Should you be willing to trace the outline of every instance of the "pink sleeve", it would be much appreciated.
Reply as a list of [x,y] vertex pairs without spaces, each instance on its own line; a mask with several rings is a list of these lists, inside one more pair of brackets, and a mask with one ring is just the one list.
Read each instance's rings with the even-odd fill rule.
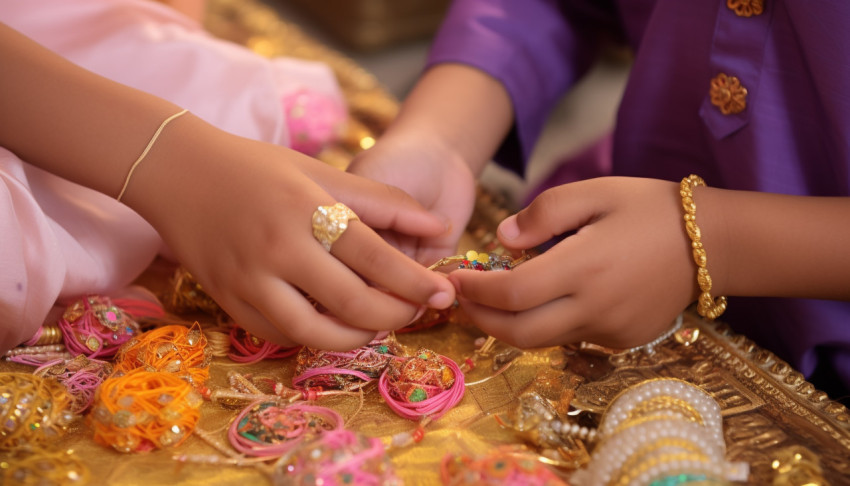
[[[347,116],[342,95],[332,71],[325,64],[291,59],[266,59],[238,45],[216,39],[190,19],[165,6],[149,0],[38,0],[0,2],[0,20],[72,61],[103,76],[172,101],[222,129],[241,136],[287,146],[313,155],[335,135]],[[131,282],[148,266],[163,245],[155,230],[130,209],[108,197],[40,171],[0,147],[0,324],[0,353],[32,337],[56,300],[86,293],[111,292]]]
[[144,220],[127,207],[104,195],[56,177],[26,164],[9,151],[0,149],[0,281],[0,353],[32,337],[57,299],[88,293],[110,292],[128,285],[152,262],[160,245],[159,236]]
[[188,109],[198,116],[218,127],[241,136],[313,152],[335,135],[346,116],[342,94],[332,70],[323,63],[287,58],[267,59],[244,47],[213,37],[193,20],[166,6],[150,0],[38,0],[31,2],[0,2],[0,17],[4,22],[79,65],[111,79],[156,95]]

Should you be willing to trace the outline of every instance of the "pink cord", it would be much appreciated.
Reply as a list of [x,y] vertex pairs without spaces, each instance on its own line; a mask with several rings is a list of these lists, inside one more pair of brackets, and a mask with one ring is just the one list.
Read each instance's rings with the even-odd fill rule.
[[71,411],[77,414],[81,414],[90,407],[94,400],[97,389],[112,371],[112,365],[104,361],[86,358],[79,354],[77,358],[68,360],[60,359],[45,363],[32,372],[38,376],[51,377],[56,379],[65,386],[72,399],[70,406]]
[[34,336],[25,342],[24,341],[23,346],[35,346],[38,342],[42,335],[44,331],[44,327],[42,326],[37,330]]
[[[379,377],[378,388],[381,395],[392,410],[402,417],[412,420],[416,420],[427,417],[433,420],[437,420],[462,399],[465,391],[464,376],[459,366],[452,360],[444,356],[439,356],[454,373],[454,382],[448,390],[444,390],[424,400],[417,402],[396,399],[391,392],[386,371]],[[432,389],[436,387],[428,387]]]
[[[343,419],[337,412],[324,407],[301,404],[295,404],[280,408],[276,402],[259,400],[246,407],[234,420],[228,430],[228,437],[233,447],[244,454],[257,457],[280,456],[288,452],[307,438],[325,434],[330,431],[341,429],[343,425]],[[315,417],[323,419],[329,428],[316,423]]]
[[300,350],[300,346],[285,348],[265,340],[260,339],[250,335],[248,332],[238,326],[233,326],[230,331],[230,343],[235,352],[229,352],[228,357],[233,361],[246,364],[256,363],[265,359],[275,359],[289,357],[296,353]]
[[383,371],[398,349],[393,345],[387,345],[388,340],[374,340],[367,345],[353,350],[342,352],[320,350],[305,348],[299,353],[296,374],[293,378],[293,387],[298,388],[344,389],[348,391],[354,391],[375,380]]
[[296,388],[301,388],[299,385],[306,380],[319,375],[331,375],[335,374],[352,376],[361,380],[367,383],[372,381],[375,379],[364,373],[359,371],[341,368],[323,367],[325,368],[316,368],[308,370],[301,374],[293,378],[293,386]]

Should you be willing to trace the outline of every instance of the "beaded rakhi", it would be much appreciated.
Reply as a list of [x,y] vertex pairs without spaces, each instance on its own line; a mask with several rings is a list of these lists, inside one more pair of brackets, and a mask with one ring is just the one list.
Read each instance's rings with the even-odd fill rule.
[[89,469],[73,450],[61,450],[48,447],[28,447],[16,449],[0,463],[0,485],[37,486],[46,485],[53,486],[70,486],[90,484],[91,474]]
[[275,484],[290,484],[300,486],[312,486],[316,485],[331,486],[358,485],[381,486],[401,486],[402,482],[396,475],[391,463],[380,440],[375,438],[368,438],[349,430],[337,429],[323,434],[317,439],[298,448],[275,463]]
[[298,389],[310,389],[356,391],[377,379],[384,371],[394,356],[403,356],[403,349],[392,334],[383,339],[374,340],[365,346],[351,351],[343,352],[320,350],[306,347],[301,349],[296,358],[296,366],[293,379],[293,386]]
[[450,359],[426,349],[420,349],[415,355],[403,358],[394,358],[379,379],[378,387],[381,395],[389,407],[400,416],[413,420],[427,418],[432,421],[438,419],[462,399],[465,391],[464,376],[458,365]]
[[200,417],[200,409],[203,399],[188,382],[171,373],[147,371],[143,369],[135,369],[121,376],[114,376],[104,381],[98,390],[91,412],[87,417],[87,422],[94,430],[94,441],[110,446],[121,452],[139,452],[179,445],[186,440],[194,429]]
[[150,371],[161,371],[174,374],[202,391],[209,376],[209,368],[211,361],[211,351],[207,347],[207,339],[196,321],[191,327],[180,325],[168,325],[152,329],[135,337],[124,345],[115,358],[115,373],[122,373],[139,368],[143,368]]
[[285,407],[274,401],[257,401],[247,407],[234,419],[228,431],[228,437],[232,446],[240,452],[247,455],[265,457],[282,455],[303,443],[309,442],[330,431],[342,429],[343,421],[339,414],[328,408],[301,403],[290,404]]
[[537,457],[531,454],[514,451],[507,449],[497,449],[482,458],[474,458],[464,455],[447,455],[442,459],[440,472],[443,486],[486,486],[509,485],[538,486],[567,486],[567,483],[539,461]]
[[71,398],[70,409],[73,413],[81,414],[89,408],[94,399],[95,391],[100,385],[113,371],[113,366],[109,362],[88,358],[83,355],[79,355],[73,359],[56,361],[44,364],[34,371],[34,375],[43,377],[56,379],[66,387]]
[[233,325],[229,332],[229,336],[231,351],[227,353],[228,357],[235,362],[247,364],[254,363],[267,359],[277,359],[291,356],[299,351],[300,347],[282,347],[253,335],[239,326]]
[[45,378],[28,373],[2,372],[0,376],[0,450],[9,450],[15,448],[43,445],[63,434],[76,415],[70,410],[71,398],[64,386],[53,378]]
[[145,317],[162,317],[165,311],[157,304],[146,300],[130,299],[112,299],[106,296],[96,295],[88,295],[75,301],[68,306],[58,321],[58,325],[64,337],[65,345],[72,355],[83,354],[93,358],[108,358],[113,356],[120,347],[140,331],[137,319]]

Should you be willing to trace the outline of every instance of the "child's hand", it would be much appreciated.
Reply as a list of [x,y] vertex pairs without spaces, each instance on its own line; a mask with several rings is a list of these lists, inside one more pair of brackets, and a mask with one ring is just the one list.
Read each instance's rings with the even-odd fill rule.
[[[195,117],[186,117],[164,134],[150,156],[135,174],[124,200],[152,222],[179,259],[237,323],[258,336],[280,344],[297,343],[325,349],[349,349],[368,343],[378,332],[406,326],[423,304],[444,309],[454,301],[454,287],[442,276],[432,273],[383,241],[367,225],[420,237],[432,237],[442,233],[445,227],[402,191],[345,173],[288,149],[216,133]],[[363,222],[353,221],[328,253],[312,235],[311,218],[318,205],[332,205],[339,200],[356,212]],[[299,290],[308,293],[330,312],[318,313]],[[157,152],[168,154],[166,159],[157,157]]]
[[358,155],[349,167],[348,171],[401,189],[409,194],[441,221],[445,221],[446,229],[442,234],[425,237],[414,237],[397,232],[381,232],[385,239],[405,253],[423,264],[430,265],[441,258],[455,253],[458,241],[466,226],[472,212],[475,198],[475,184],[474,177],[466,163],[456,154],[444,148],[438,140],[427,140],[421,133],[409,135],[389,132],[372,148]]
[[628,178],[601,178],[561,186],[544,192],[526,208],[499,224],[499,239],[510,249],[529,249],[565,232],[578,229],[577,234],[568,237],[543,254],[506,272],[455,271],[449,277],[456,287],[461,305],[475,324],[493,336],[520,347],[550,346],[585,341],[617,348],[627,348],[647,343],[665,331],[695,297],[697,292],[695,269],[688,238],[684,231],[678,184],[659,180]]

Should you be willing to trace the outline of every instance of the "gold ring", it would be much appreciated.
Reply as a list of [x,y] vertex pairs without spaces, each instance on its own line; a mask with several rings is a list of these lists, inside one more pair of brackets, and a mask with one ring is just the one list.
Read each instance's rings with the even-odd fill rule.
[[341,203],[337,203],[332,206],[319,206],[312,216],[312,225],[314,237],[329,251],[334,242],[338,240],[348,227],[349,221],[355,220],[359,220],[356,214],[349,208]]

